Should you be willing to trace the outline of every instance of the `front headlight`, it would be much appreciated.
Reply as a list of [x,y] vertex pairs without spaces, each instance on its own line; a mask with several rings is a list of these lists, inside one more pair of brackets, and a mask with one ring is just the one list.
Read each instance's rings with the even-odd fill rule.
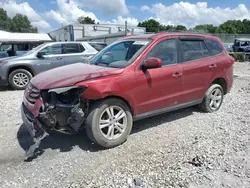
[[73,89],[77,89],[79,92],[83,93],[87,88],[87,86],[71,86],[67,87],[57,88],[51,89],[48,91],[49,93],[54,92],[58,94],[61,94]]

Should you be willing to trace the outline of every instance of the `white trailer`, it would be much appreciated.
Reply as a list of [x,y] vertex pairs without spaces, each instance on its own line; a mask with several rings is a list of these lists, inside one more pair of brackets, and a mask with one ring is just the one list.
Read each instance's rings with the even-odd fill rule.
[[105,24],[82,24],[68,25],[58,29],[49,33],[50,37],[54,39],[56,41],[89,41],[89,40],[109,43],[115,40],[117,40],[117,37],[129,35],[133,35],[142,34],[146,33],[146,29],[142,27],[128,26],[125,22],[125,25]]

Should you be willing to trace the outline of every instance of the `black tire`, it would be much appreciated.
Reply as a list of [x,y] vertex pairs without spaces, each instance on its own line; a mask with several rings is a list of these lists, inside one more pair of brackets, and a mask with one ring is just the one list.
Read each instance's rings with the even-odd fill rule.
[[[28,71],[24,69],[17,69],[15,70],[10,73],[8,78],[9,84],[11,87],[12,88],[16,90],[23,90],[25,89],[29,82],[32,78],[32,74]],[[28,81],[26,85],[23,86],[19,86],[14,83],[14,77],[17,73],[21,73],[26,75],[28,77]]]
[[[131,112],[129,108],[125,102],[121,100],[114,98],[110,98],[104,100],[98,101],[91,105],[90,112],[87,118],[86,119],[86,131],[89,138],[91,140],[96,144],[97,144],[105,148],[112,148],[122,144],[126,141],[131,131],[133,124],[133,120]],[[107,107],[112,106],[114,106],[112,105],[122,108],[126,114],[127,118],[127,125],[123,133],[117,139],[111,140],[108,139],[103,136],[99,127],[99,120],[101,115]]]
[[[208,89],[206,93],[205,94],[205,95],[201,104],[199,104],[199,108],[203,111],[209,113],[211,113],[219,110],[223,102],[224,96],[224,92],[222,87],[218,84],[212,84]],[[212,109],[210,106],[211,98],[212,93],[217,89],[219,89],[220,90],[222,95],[221,96],[221,101],[219,105],[216,109]]]

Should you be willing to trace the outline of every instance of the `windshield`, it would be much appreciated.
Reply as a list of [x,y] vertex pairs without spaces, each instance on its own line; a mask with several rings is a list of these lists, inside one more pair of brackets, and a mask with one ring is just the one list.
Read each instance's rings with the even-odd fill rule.
[[108,46],[98,53],[92,58],[90,60],[90,64],[94,64],[96,65],[113,67],[118,68],[124,68],[130,64],[131,64],[131,59],[139,54],[146,46],[150,41],[149,39],[145,40],[134,39],[131,39],[127,40],[122,40],[115,42]]

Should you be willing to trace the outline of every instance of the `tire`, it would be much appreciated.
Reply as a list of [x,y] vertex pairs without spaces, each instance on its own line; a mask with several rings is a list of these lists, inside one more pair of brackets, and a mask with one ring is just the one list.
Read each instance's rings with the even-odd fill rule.
[[[109,98],[109,99],[102,100],[97,102],[95,102],[91,105],[90,112],[85,122],[86,124],[86,131],[89,138],[91,140],[96,144],[101,146],[105,148],[112,148],[122,144],[126,141],[131,131],[133,124],[133,120],[131,112],[129,108],[126,103],[121,100],[113,98]],[[104,117],[105,115],[109,117],[107,112],[104,110],[106,110],[112,107],[115,108],[114,113],[114,115],[116,111],[123,113],[121,114],[127,116],[120,120],[120,125],[124,123],[125,124],[126,124],[125,128],[123,129],[123,133],[120,133],[120,136],[116,138],[110,139],[104,136],[104,131],[107,130],[107,137],[110,128],[112,125],[106,127],[102,129],[100,127],[100,118]],[[122,110],[118,111],[116,108],[120,108]],[[103,120],[106,121],[110,121],[108,120]],[[112,120],[115,121],[117,120]]]
[[[224,96],[224,92],[222,87],[218,84],[215,84],[211,85],[205,94],[205,95],[202,102],[199,106],[200,109],[205,112],[210,113],[214,112],[219,110],[223,102]],[[221,98],[221,100],[218,100],[217,105],[213,104],[212,106],[210,105],[212,102],[212,97],[214,97],[214,99],[214,100],[219,98],[215,98],[214,95],[215,93],[215,91],[220,91],[220,94],[219,93],[217,97],[219,97],[219,94]]]
[[[12,88],[16,90],[24,90],[28,84],[32,77],[32,74],[28,71],[24,69],[17,69],[15,70],[10,73],[8,78],[9,84],[11,87]],[[21,82],[19,86],[18,83],[14,81],[14,77],[22,77],[19,75],[23,75],[23,79],[24,79],[23,85],[22,86]],[[25,85],[24,83],[25,81]]]

